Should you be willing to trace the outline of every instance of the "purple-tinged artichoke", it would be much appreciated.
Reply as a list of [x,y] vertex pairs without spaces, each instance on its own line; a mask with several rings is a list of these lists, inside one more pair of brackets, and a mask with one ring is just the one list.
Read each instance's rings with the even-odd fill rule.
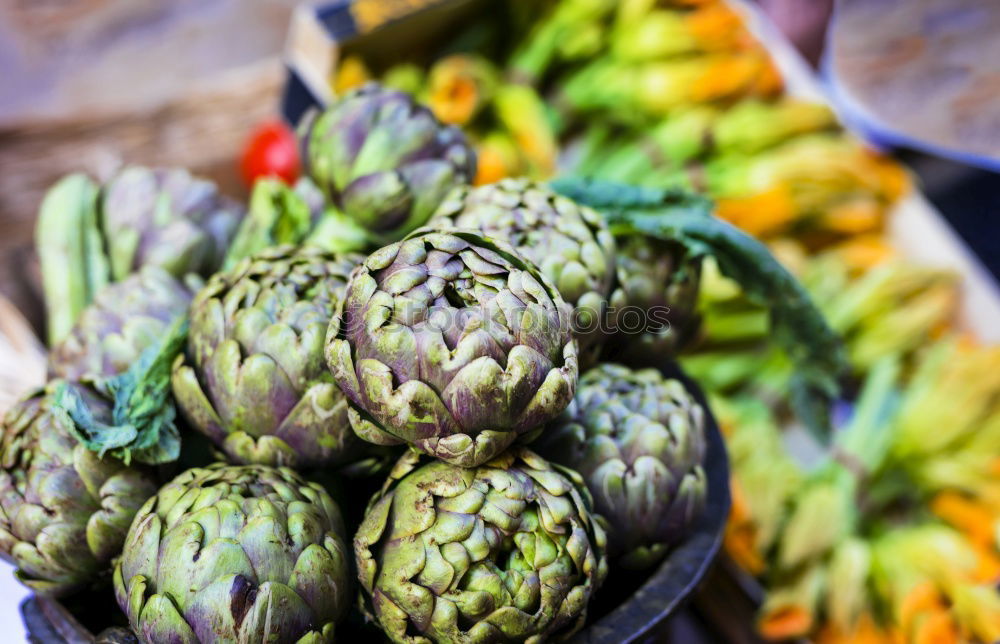
[[574,328],[583,356],[595,353],[607,330],[605,325],[615,272],[615,241],[601,214],[556,193],[546,186],[523,179],[505,179],[497,183],[471,188],[460,188],[453,191],[437,211],[432,224],[475,230],[487,237],[507,241],[523,256],[536,264],[558,289],[564,300],[574,307]]
[[351,601],[349,563],[340,509],[320,485],[307,482],[291,469],[262,466],[215,466],[187,470],[143,504],[130,528],[114,574],[115,596],[140,640],[148,644],[167,642],[237,642],[316,643],[333,641],[335,625]]
[[423,465],[412,451],[399,461],[380,493],[376,494],[354,539],[354,552],[366,610],[393,642],[490,642],[559,640],[569,637],[585,623],[589,599],[606,577],[605,534],[591,510],[589,494],[578,474],[550,463],[525,448],[514,448],[477,467],[464,468],[437,461]]
[[192,425],[207,436],[234,462],[307,467],[345,462],[357,442],[348,423],[346,401],[326,367],[323,348],[327,328],[341,300],[350,271],[362,260],[360,256],[336,256],[315,248],[283,246],[266,249],[238,263],[233,269],[214,275],[192,301],[187,357],[178,359],[174,367],[173,392],[179,406]]
[[321,189],[334,207],[369,231],[375,240],[382,243],[396,241],[428,220],[452,188],[471,182],[476,172],[475,153],[460,129],[442,125],[427,108],[416,103],[410,95],[371,83],[347,94],[325,111],[304,123],[300,130],[307,172]]
[[179,168],[149,168],[134,166],[126,168],[104,185],[100,199],[100,213],[105,234],[113,281],[118,281],[145,265],[159,266],[178,277],[191,273],[207,276],[219,269],[243,213],[242,206],[218,193],[215,183],[194,177],[186,170]]
[[49,356],[49,372],[56,377],[78,380],[85,376],[98,377],[110,377],[124,372],[137,360],[144,350],[161,342],[166,332],[177,319],[186,316],[193,294],[187,287],[161,268],[154,266],[147,266],[119,282],[110,284],[100,291],[92,303],[84,310],[66,338],[53,349]]
[[327,360],[333,375],[350,402],[350,420],[359,437],[383,445],[405,443],[452,464],[473,467],[491,459],[515,442],[533,439],[544,423],[558,415],[571,400],[578,375],[577,348],[571,334],[570,307],[537,268],[505,244],[492,241],[468,231],[421,230],[402,241],[375,251],[352,273],[340,315],[332,320],[327,342]]
[[604,363],[582,375],[574,400],[537,443],[538,451],[552,460],[580,472],[593,496],[595,511],[607,520],[609,555],[619,558],[619,565],[635,570],[655,564],[675,545],[684,539],[704,508],[707,482],[702,466],[705,449],[704,411],[679,381],[666,379],[655,369],[635,371],[620,365]]
[[158,266],[178,278],[192,273],[206,277],[219,269],[243,213],[242,207],[218,193],[215,183],[193,177],[184,169],[134,167],[127,167],[102,186],[82,174],[68,175],[50,189],[42,204],[36,229],[36,245],[40,261],[45,294],[49,344],[54,345],[66,336],[81,312],[109,282],[120,281],[144,266]]
[[152,469],[139,465],[129,465],[109,454],[102,456],[89,449],[76,437],[73,419],[56,401],[60,387],[71,387],[93,417],[106,424],[112,420],[112,404],[86,386],[54,381],[44,390],[32,393],[7,412],[0,438],[0,556],[17,565],[17,579],[40,594],[63,595],[107,579],[112,558],[119,554],[130,524],[136,512],[156,490],[157,484]]

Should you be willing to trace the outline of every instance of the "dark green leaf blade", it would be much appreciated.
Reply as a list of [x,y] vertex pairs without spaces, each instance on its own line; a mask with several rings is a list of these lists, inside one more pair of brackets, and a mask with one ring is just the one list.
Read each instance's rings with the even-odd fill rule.
[[552,182],[553,188],[564,195],[603,213],[616,235],[642,234],[683,244],[694,257],[712,256],[716,261],[722,273],[740,284],[748,297],[769,310],[773,337],[796,365],[790,400],[803,421],[825,441],[830,436],[828,404],[839,392],[839,377],[847,367],[841,343],[800,283],[774,258],[764,244],[730,224],[710,215],[713,206],[707,198],[682,190],[649,188],[596,180],[569,177]]
[[183,316],[173,324],[160,344],[147,349],[127,372],[92,383],[95,390],[106,398],[111,407],[110,420],[106,422],[96,416],[76,388],[65,384],[60,386],[56,398],[56,405],[64,410],[72,421],[71,430],[86,447],[103,455],[108,452],[127,463],[133,459],[146,464],[161,464],[176,461],[180,452],[180,437],[176,422],[176,409],[172,399],[170,379],[172,363],[185,346],[189,321]]
[[575,201],[605,213],[611,212],[642,211],[660,216],[667,215],[687,214],[710,217],[714,207],[713,202],[706,197],[692,191],[674,187],[670,188],[647,187],[573,176],[554,179],[550,184],[555,191]]
[[87,448],[102,455],[110,451],[116,455],[119,449],[128,447],[136,438],[138,430],[132,425],[121,425],[106,422],[101,418],[106,416],[102,411],[91,406],[91,402],[85,399],[78,386],[65,382],[60,382],[54,392],[54,412],[64,414],[68,420],[67,425],[71,433]]

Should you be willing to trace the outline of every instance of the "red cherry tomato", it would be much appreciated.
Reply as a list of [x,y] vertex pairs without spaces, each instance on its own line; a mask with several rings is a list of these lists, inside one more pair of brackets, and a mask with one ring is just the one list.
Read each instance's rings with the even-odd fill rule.
[[252,186],[256,179],[263,177],[278,177],[290,184],[298,178],[300,169],[297,141],[295,135],[290,128],[280,121],[268,121],[257,127],[249,139],[242,155],[241,166],[243,178],[248,186]]

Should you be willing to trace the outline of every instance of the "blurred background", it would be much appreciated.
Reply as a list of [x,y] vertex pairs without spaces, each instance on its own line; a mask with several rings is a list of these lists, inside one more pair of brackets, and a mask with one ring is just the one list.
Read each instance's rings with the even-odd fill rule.
[[4,78],[0,96],[0,223],[4,232],[0,240],[0,288],[36,325],[41,319],[37,301],[30,293],[35,267],[29,248],[37,209],[45,190],[61,175],[82,170],[101,176],[126,162],[156,165],[181,165],[220,182],[224,192],[240,197],[247,191],[238,178],[238,156],[254,126],[279,114],[279,99],[285,76],[281,56],[295,0],[259,0],[249,4],[235,0],[44,0],[3,0],[0,4],[0,69]]
[[[0,94],[0,219],[5,234],[0,239],[0,289],[37,325],[41,319],[37,300],[29,293],[34,265],[29,249],[34,217],[43,192],[59,176],[78,169],[104,175],[123,163],[180,164],[220,182],[224,190],[238,197],[246,193],[234,162],[255,125],[280,114],[278,98],[286,79],[282,59],[295,0],[256,0],[251,9],[236,0],[1,0],[0,5],[0,65],[5,79]],[[842,118],[855,122],[875,145],[899,144],[892,148],[917,173],[925,192],[995,275],[1000,274],[1000,239],[990,223],[1000,206],[997,174],[987,169],[998,159],[997,70],[988,68],[1000,57],[994,37],[997,11],[978,1],[841,2],[835,15],[832,0],[761,0],[760,7],[812,65],[820,66]],[[925,144],[943,155],[916,152],[922,134],[932,134],[927,120],[943,124],[950,118],[964,124],[966,130],[957,142],[938,131]],[[884,124],[901,120],[910,136],[885,136]],[[908,91],[937,96],[933,109],[919,109],[930,101],[910,98]],[[968,70],[982,66],[982,78]],[[897,16],[904,9],[909,21]]]

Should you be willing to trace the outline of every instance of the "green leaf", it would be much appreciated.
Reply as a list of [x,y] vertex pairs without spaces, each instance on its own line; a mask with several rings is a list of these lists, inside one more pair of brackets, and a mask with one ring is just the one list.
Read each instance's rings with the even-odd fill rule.
[[624,233],[631,232],[627,213],[643,214],[654,218],[666,215],[690,215],[711,218],[715,204],[705,196],[677,187],[664,188],[641,186],[571,176],[553,180],[550,185],[557,192],[575,201],[605,213],[613,227],[617,224],[614,218],[625,219],[618,224]]
[[47,316],[47,336],[50,347],[59,342],[67,335],[81,312],[93,299],[96,293],[110,281],[110,269],[97,216],[98,186],[84,174],[73,174],[63,178],[48,191],[40,208],[35,234],[36,248],[40,261]]
[[54,393],[54,411],[66,413],[71,422],[67,423],[72,434],[86,447],[103,455],[109,451],[117,455],[117,451],[128,446],[136,439],[138,432],[136,427],[132,425],[121,426],[105,422],[99,417],[105,414],[95,414],[91,406],[75,386],[61,381]]
[[241,260],[266,248],[284,244],[317,246],[329,252],[343,253],[367,250],[371,245],[370,236],[364,228],[335,209],[328,207],[320,213],[321,203],[310,204],[311,198],[322,199],[316,188],[310,183],[303,184],[303,179],[293,189],[278,179],[259,179],[254,186],[247,215],[243,220],[226,257],[223,268],[227,271]]
[[72,420],[71,430],[81,443],[102,455],[109,453],[127,463],[133,459],[146,464],[158,464],[176,461],[180,452],[180,439],[176,421],[176,410],[171,395],[170,375],[173,361],[183,349],[188,334],[188,320],[184,316],[173,323],[160,345],[148,348],[127,372],[95,382],[93,387],[112,404],[111,421],[106,423],[98,419],[75,388],[67,385],[61,385],[56,394],[56,405],[66,411]]
[[773,338],[794,362],[796,369],[792,384],[791,401],[800,418],[824,441],[829,437],[829,403],[839,392],[838,377],[847,368],[841,343],[803,287],[771,254],[765,245],[733,226],[712,216],[712,203],[704,197],[683,190],[647,188],[609,182],[569,177],[552,182],[553,189],[578,202],[602,212],[616,235],[641,234],[682,244],[693,257],[714,257],[722,273],[740,284],[749,298],[768,309]]
[[312,213],[306,200],[281,180],[275,179],[260,179],[254,185],[247,214],[243,220],[228,251],[224,264],[224,269],[229,269],[242,259],[269,247],[284,244],[300,244],[309,233],[312,227]]

